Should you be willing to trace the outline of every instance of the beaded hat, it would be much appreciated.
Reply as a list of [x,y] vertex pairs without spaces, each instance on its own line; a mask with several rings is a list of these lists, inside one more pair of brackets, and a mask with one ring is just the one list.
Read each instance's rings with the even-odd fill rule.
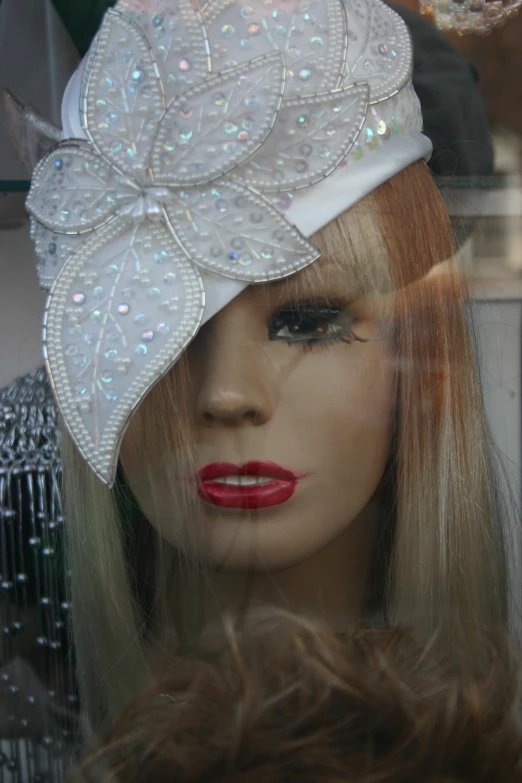
[[44,353],[55,396],[70,433],[93,471],[110,487],[114,482],[122,437],[131,414],[153,385],[169,370],[202,325],[248,285],[281,279],[311,264],[321,253],[307,238],[410,163],[430,155],[431,143],[422,133],[420,106],[411,84],[412,48],[405,22],[379,0],[211,0],[200,9],[190,0],[121,0],[108,12],[85,60],[69,84],[63,102],[64,140],[37,165],[27,203],[38,257],[38,273],[42,287],[49,291],[44,324]]

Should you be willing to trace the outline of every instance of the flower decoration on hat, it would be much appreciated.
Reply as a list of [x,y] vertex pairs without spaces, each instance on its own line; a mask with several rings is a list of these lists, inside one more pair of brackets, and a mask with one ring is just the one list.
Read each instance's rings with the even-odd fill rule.
[[106,16],[89,55],[83,75],[80,111],[85,140],[65,140],[37,166],[28,200],[42,286],[50,290],[44,330],[46,360],[60,407],[70,432],[88,462],[105,484],[113,484],[122,434],[132,412],[153,385],[173,364],[198,330],[205,310],[205,282],[220,278],[254,284],[279,279],[306,267],[320,253],[276,208],[282,195],[298,191],[325,179],[347,156],[363,127],[369,106],[397,92],[410,77],[411,53],[408,35],[401,21],[378,0],[366,3],[331,0],[248,0],[248,5],[212,0],[200,14],[190,0],[123,0]]

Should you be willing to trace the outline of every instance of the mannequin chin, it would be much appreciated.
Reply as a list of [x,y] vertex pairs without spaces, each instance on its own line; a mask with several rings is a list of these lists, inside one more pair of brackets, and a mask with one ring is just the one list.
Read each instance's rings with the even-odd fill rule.
[[[364,513],[376,492],[390,454],[395,391],[395,373],[378,324],[361,303],[338,303],[339,281],[333,273],[321,293],[300,291],[298,301],[288,293],[285,282],[249,287],[204,326],[187,351],[191,386],[189,413],[194,422],[197,465],[193,475],[185,478],[194,493],[200,490],[199,508],[203,523],[197,543],[198,553],[214,569],[226,571],[287,569],[309,559],[329,545],[348,538],[345,532],[357,518],[348,546],[357,548],[357,537],[369,535]],[[129,485],[148,520],[168,543],[180,545],[177,529],[169,520],[169,498],[178,485],[179,470],[167,452],[153,455],[154,464],[160,465],[153,497],[140,479],[144,470],[135,444],[139,434],[132,421],[121,447],[121,463]],[[240,480],[233,477],[217,483],[225,499],[214,503],[214,493],[202,492],[197,470],[210,465],[210,473],[222,464],[241,466],[252,463],[262,483],[266,464],[276,464],[297,477],[290,490],[259,501],[251,496],[238,508],[233,498]],[[217,486],[212,476],[205,486]],[[304,345],[304,337],[315,341]]]

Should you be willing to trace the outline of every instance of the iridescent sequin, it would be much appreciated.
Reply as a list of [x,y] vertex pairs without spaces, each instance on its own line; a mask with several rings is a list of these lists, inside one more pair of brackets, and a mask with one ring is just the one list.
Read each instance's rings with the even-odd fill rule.
[[86,207],[84,203],[81,201],[74,201],[72,205],[72,210],[73,212],[76,216],[81,217],[85,212]]
[[232,122],[225,122],[223,128],[225,133],[230,135],[231,134],[235,134],[238,130],[238,126],[236,123]]
[[289,194],[284,194],[277,196],[273,199],[274,206],[280,210],[285,211],[291,207],[292,203],[292,194],[288,193]]

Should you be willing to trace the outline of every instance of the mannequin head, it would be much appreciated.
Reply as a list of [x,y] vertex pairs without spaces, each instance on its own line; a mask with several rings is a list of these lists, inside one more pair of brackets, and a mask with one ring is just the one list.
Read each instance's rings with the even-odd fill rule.
[[[290,278],[269,284],[250,286],[203,327],[187,351],[186,360],[162,380],[139,409],[126,434],[121,451],[121,465],[135,497],[158,534],[174,547],[184,546],[184,530],[173,522],[171,510],[180,491],[197,492],[196,469],[209,464],[231,463],[238,466],[254,460],[278,464],[296,475],[288,491],[257,503],[257,498],[236,498],[229,484],[229,497],[206,497],[198,503],[192,528],[196,537],[197,557],[222,570],[284,569],[304,561],[334,539],[364,510],[376,492],[390,455],[395,393],[395,367],[387,344],[376,291],[370,292],[359,272],[365,268],[368,278],[386,253],[370,214],[365,220],[372,240],[365,245],[360,226],[347,216],[322,237],[330,241],[320,261]],[[181,414],[165,425],[170,418],[164,388],[185,388],[184,415],[188,416],[195,466],[188,471],[184,460],[180,466],[172,430],[178,427]]]
[[[86,702],[93,720],[118,711],[147,680],[147,644],[173,620],[180,638],[185,624],[197,617],[205,598],[193,577],[218,569],[275,573],[305,562],[343,539],[348,557],[366,560],[364,592],[381,592],[380,612],[389,620],[405,622],[422,639],[436,630],[449,644],[478,644],[484,627],[500,627],[505,623],[506,595],[501,523],[492,452],[484,417],[466,313],[464,285],[452,264],[440,264],[454,255],[449,221],[424,163],[415,163],[321,230],[312,240],[323,250],[323,259],[286,281],[247,289],[200,332],[184,356],[156,386],[137,411],[120,450],[122,473],[145,517],[140,528],[155,549],[151,556],[116,501],[120,488],[108,490],[92,477],[64,438],[64,462],[78,647]],[[198,497],[192,480],[199,466],[211,462],[245,463],[250,460],[267,460],[307,475],[287,501],[262,510],[218,508]],[[268,338],[289,324],[280,319],[289,308],[319,305],[344,311],[333,324],[346,329],[345,340],[307,349]],[[350,567],[337,566],[336,581],[350,580]],[[146,582],[148,599],[145,606],[139,585]],[[314,579],[330,579],[329,566]],[[321,323],[319,335],[332,327]],[[105,688],[94,691],[101,678]]]

